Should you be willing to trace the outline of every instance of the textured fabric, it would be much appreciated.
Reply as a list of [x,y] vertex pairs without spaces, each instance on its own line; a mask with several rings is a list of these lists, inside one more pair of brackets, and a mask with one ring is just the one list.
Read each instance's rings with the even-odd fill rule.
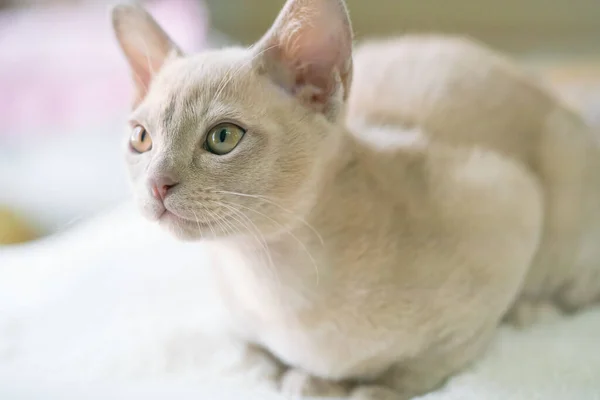
[[[137,399],[220,400],[287,400],[273,392],[267,392],[235,367],[240,350],[221,335],[222,312],[210,275],[211,262],[203,244],[180,242],[138,217],[134,207],[128,206],[74,228],[69,232],[18,248],[0,250],[0,399],[94,399],[133,400]],[[468,371],[454,378],[439,392],[426,396],[424,400],[548,400],[599,399],[600,391],[600,310],[595,309],[571,318],[550,318],[525,332],[503,327],[485,357]]]

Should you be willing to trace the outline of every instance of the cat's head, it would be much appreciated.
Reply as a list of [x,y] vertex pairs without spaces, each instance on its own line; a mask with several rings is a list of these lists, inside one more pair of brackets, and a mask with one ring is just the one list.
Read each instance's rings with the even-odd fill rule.
[[352,72],[352,32],[343,0],[289,0],[272,27],[258,43],[248,49],[232,48],[185,56],[147,12],[135,5],[116,6],[113,11],[113,24],[119,43],[129,62],[137,89],[128,133],[127,160],[137,200],[144,214],[183,238],[192,239],[241,233],[252,235],[257,228],[263,234],[289,228],[290,224],[297,223],[314,204],[316,192],[331,156],[337,149],[344,102],[348,94]]

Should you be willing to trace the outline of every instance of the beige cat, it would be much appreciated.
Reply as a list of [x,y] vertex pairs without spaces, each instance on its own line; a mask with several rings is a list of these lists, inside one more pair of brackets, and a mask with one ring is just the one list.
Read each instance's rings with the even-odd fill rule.
[[469,364],[484,350],[501,319],[512,309],[515,316],[539,303],[552,303],[570,310],[592,303],[600,294],[600,154],[597,142],[584,122],[507,61],[465,39],[419,36],[365,44],[352,55],[352,31],[343,0],[289,0],[271,30],[254,47],[217,50],[186,58],[146,12],[135,6],[118,6],[113,12],[115,31],[133,70],[138,91],[133,110],[127,156],[137,199],[144,213],[183,239],[213,238],[225,255],[238,255],[238,262],[215,265],[237,336],[248,344],[248,360],[263,365],[286,393],[297,395],[347,395],[356,400],[407,399],[440,386],[444,380]]

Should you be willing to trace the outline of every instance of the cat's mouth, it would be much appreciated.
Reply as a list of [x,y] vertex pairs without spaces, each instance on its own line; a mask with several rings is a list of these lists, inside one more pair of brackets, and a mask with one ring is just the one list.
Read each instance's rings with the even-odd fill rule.
[[162,227],[173,233],[178,237],[187,240],[193,240],[205,238],[211,238],[231,236],[235,236],[246,233],[244,227],[238,225],[239,219],[229,214],[216,213],[212,215],[212,218],[200,211],[192,212],[193,216],[187,215],[174,208],[167,205],[163,205],[163,209],[156,215],[155,221]]
[[160,223],[161,222],[165,222],[179,224],[193,224],[199,226],[204,226],[204,225],[208,226],[208,223],[198,220],[192,221],[191,219],[183,217],[177,213],[165,208],[165,209],[158,219]]
[[159,224],[163,224],[170,227],[174,227],[197,234],[201,234],[205,232],[214,232],[215,226],[211,221],[204,220],[196,217],[194,220],[182,216],[177,213],[165,208],[165,210],[158,219]]

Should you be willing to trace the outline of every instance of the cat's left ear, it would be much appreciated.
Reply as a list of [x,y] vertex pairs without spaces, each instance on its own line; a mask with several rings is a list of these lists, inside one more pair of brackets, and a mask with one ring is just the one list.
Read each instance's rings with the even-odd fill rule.
[[336,117],[348,95],[352,76],[352,28],[344,0],[288,0],[271,28],[255,47],[257,60],[261,68],[267,72],[275,82],[308,106],[332,119]]
[[116,5],[111,11],[113,27],[119,43],[131,67],[136,87],[136,97],[134,101],[134,106],[138,105],[145,97],[153,77],[164,65],[168,60],[183,56],[182,52],[146,10],[136,3]]

